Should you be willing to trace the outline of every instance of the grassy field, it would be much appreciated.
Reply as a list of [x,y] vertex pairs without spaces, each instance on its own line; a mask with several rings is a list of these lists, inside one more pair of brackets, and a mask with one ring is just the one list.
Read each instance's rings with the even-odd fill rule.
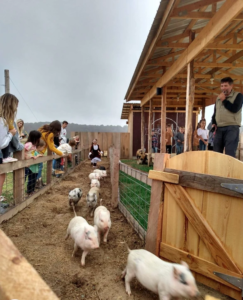
[[137,160],[135,159],[121,159],[121,162],[126,164],[130,166],[135,169],[145,172],[147,172],[148,174],[149,170],[153,170],[153,167],[152,166],[144,165],[139,165],[137,164]]
[[146,231],[147,229],[148,217],[150,202],[151,190],[150,186],[134,178],[121,171],[120,170],[119,177],[120,200],[127,209],[131,214]]

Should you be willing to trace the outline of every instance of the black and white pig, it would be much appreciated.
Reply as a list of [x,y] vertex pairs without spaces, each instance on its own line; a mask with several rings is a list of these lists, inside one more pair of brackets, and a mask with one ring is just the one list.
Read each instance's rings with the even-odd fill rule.
[[99,193],[100,195],[99,190],[101,190],[97,187],[92,187],[89,191],[86,197],[87,205],[90,210],[90,216],[93,217],[94,211],[96,207],[99,200]]
[[69,200],[69,205],[71,206],[75,205],[73,206],[77,205],[77,204],[81,198],[82,196],[82,190],[80,188],[76,188],[70,191],[68,196]]
[[98,235],[99,245],[100,243],[100,238],[102,232],[104,235],[103,240],[106,244],[107,240],[108,234],[111,227],[111,223],[110,214],[109,210],[104,206],[100,206],[96,208],[94,214],[94,225],[96,225],[98,229]]
[[81,259],[81,265],[84,266],[85,264],[85,258],[86,256],[91,250],[99,248],[98,235],[98,233],[97,226],[93,226],[89,225],[87,221],[82,217],[78,216],[75,216],[70,222],[67,229],[67,234],[65,238],[66,240],[71,234],[71,236],[74,241],[74,248],[72,256],[74,256],[79,246],[83,251]]
[[122,274],[122,279],[125,275],[125,285],[126,291],[130,297],[131,293],[130,282],[135,276],[144,287],[153,292],[159,295],[159,300],[169,300],[173,297],[195,297],[200,295],[194,278],[192,274],[189,269],[188,265],[183,261],[181,265],[166,262],[160,259],[153,254],[143,249],[133,250],[128,249],[129,253],[128,258],[127,265],[125,269]]

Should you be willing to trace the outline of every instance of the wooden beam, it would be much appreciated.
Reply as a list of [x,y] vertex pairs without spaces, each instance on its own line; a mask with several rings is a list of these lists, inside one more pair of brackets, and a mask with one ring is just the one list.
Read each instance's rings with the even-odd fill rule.
[[181,261],[185,261],[189,266],[190,270],[196,272],[212,279],[236,290],[241,290],[236,287],[225,281],[219,277],[215,275],[214,276],[214,272],[217,272],[225,274],[231,276],[239,278],[243,278],[243,276],[237,273],[230,271],[215,264],[199,257],[187,252],[164,243],[161,243],[160,248],[160,257],[163,258],[167,259],[172,262],[176,263],[180,263]]
[[179,183],[179,175],[171,173],[169,173],[161,171],[150,170],[149,173],[148,178],[155,180],[160,180],[160,181],[172,183],[177,184]]
[[166,101],[167,88],[168,87],[164,86],[161,98],[161,151],[159,152],[164,153],[166,153],[166,140],[165,142],[166,136],[166,111],[167,99]]
[[195,205],[193,200],[183,187],[167,183],[165,185],[168,190],[175,200],[176,202],[185,214],[189,221],[192,226],[203,241],[210,252],[213,258],[217,264],[221,267],[226,268],[231,271],[241,274],[243,274],[236,264],[227,252],[224,246],[218,237],[209,225],[207,221]]
[[234,184],[243,184],[243,180],[228,178],[217,176],[205,174],[198,173],[194,173],[172,169],[167,169],[166,167],[165,172],[179,175],[179,183],[181,186],[190,188],[197,189],[214,193],[217,193],[233,197],[237,197],[243,199],[243,194],[221,187],[221,183]]
[[152,134],[151,136],[152,130],[152,120],[153,116],[152,107],[153,100],[151,98],[149,105],[150,103],[149,112],[149,116],[148,133],[148,153],[150,153],[150,155],[148,157],[148,165],[150,165],[150,158],[151,158],[150,156],[152,152]]
[[243,0],[236,0],[233,2],[230,0],[226,0],[226,1],[219,10],[214,16],[202,30],[195,39],[188,47],[179,58],[175,61],[173,65],[159,80],[147,94],[143,98],[140,105],[143,105],[152,97],[156,94],[156,88],[164,86],[174,77],[193,59],[209,44],[212,39],[216,36],[226,27],[228,23],[232,20],[242,11],[243,7]]
[[[195,87],[194,68],[194,60],[192,60],[187,66],[187,82],[186,101],[186,105],[185,126],[185,131],[184,148],[184,152],[191,151],[192,151],[192,137],[193,129],[192,125],[193,111],[194,102],[195,94]],[[190,40],[192,43],[195,38],[195,34],[191,31]]]
[[173,14],[174,15],[184,14],[197,9],[200,9],[206,6],[206,7],[212,4],[214,4],[223,0],[202,0],[194,3],[182,6],[178,8],[174,9]]
[[127,102],[130,98],[134,88],[135,87],[140,76],[149,58],[153,52],[156,46],[156,42],[160,36],[162,36],[170,20],[170,17],[172,13],[174,8],[177,6],[180,1],[181,0],[172,0],[170,1],[169,1],[165,11],[163,15],[163,17],[161,21],[157,32],[148,50],[144,59],[133,83],[128,92],[125,98],[126,98]]
[[[145,249],[158,256],[160,252],[160,240],[162,232],[163,205],[164,201],[163,197],[164,191],[164,183],[157,181],[152,181],[151,195],[151,199],[149,212],[148,219],[148,225],[145,244]],[[154,170],[163,170],[165,166],[166,162],[170,157],[170,154],[156,153],[154,157]]]
[[145,134],[144,130],[145,126],[144,115],[144,107],[141,107],[141,149],[143,150],[145,148],[144,137],[144,132]]
[[[210,12],[189,12],[185,14],[177,14],[173,13],[171,17],[173,19],[184,19],[182,20],[189,19],[198,19],[196,20],[202,19],[207,20],[211,19],[214,15],[216,13]],[[243,15],[241,14],[238,15],[238,16],[234,18],[234,20],[238,20],[242,21],[243,19]]]
[[19,299],[24,299],[39,300],[43,299],[50,300],[57,300],[59,299],[50,288],[44,281],[37,272],[23,256],[8,237],[5,234],[1,229],[0,231],[0,245],[1,243],[0,252],[1,261],[0,268],[0,299],[4,300]]
[[[240,44],[226,44],[210,43],[203,48],[206,49],[214,49],[219,50],[223,49],[230,50],[242,50],[242,45]],[[188,48],[189,44],[190,43],[169,43],[161,41],[157,44],[157,48],[171,48],[175,49],[179,48],[180,49],[184,48]]]

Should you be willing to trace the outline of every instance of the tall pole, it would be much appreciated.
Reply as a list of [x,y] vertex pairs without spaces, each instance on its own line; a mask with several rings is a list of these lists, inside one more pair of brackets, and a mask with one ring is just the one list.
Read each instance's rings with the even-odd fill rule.
[[164,85],[161,100],[161,151],[159,152],[164,153],[166,153],[166,140],[165,142],[166,136],[166,99],[167,87],[165,86]]
[[144,143],[144,106],[142,106],[141,109],[141,148],[143,151],[145,147],[143,146],[145,146]]
[[10,89],[9,78],[9,70],[4,70],[5,80],[5,93],[10,93]]

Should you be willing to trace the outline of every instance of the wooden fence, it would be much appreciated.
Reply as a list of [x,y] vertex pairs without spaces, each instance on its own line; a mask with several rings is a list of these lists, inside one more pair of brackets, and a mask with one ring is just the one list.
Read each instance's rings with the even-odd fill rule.
[[[242,233],[243,223],[242,213],[243,209],[243,194],[234,190],[222,186],[222,184],[243,184],[243,163],[235,158],[211,151],[187,152],[171,158],[166,154],[155,154],[154,170],[149,172],[149,178],[153,179],[151,197],[148,226],[146,238],[146,249],[166,260],[178,263],[182,260],[186,261],[194,273],[196,280],[235,299],[242,299],[241,290],[235,286],[217,276],[215,272],[243,279],[243,237]],[[239,185],[238,191],[243,190]]]
[[102,151],[106,151],[109,152],[108,149],[113,146],[115,146],[115,148],[120,149],[120,158],[129,158],[130,137],[130,133],[122,133],[102,132],[76,132],[71,134],[79,135],[80,139],[80,144],[82,148],[90,148],[90,147],[92,143],[93,139],[97,138],[99,144]]
[[[13,203],[11,203],[11,207],[4,213],[0,215],[0,224],[5,220],[7,220],[11,218],[30,204],[36,198],[40,195],[44,193],[57,182],[57,178],[52,178],[52,164],[53,158],[61,158],[57,155],[54,155],[48,150],[47,156],[40,157],[35,160],[24,160],[24,151],[14,153],[14,157],[18,159],[18,161],[12,163],[4,164],[0,165],[0,174],[8,173],[12,173],[14,175],[12,176],[13,180],[11,186],[11,193],[13,196]],[[26,197],[25,190],[25,168],[38,163],[47,163],[46,172],[46,186],[42,188],[37,192],[35,192],[31,197]],[[79,163],[84,160],[88,158],[89,149],[80,149],[73,151],[72,160],[72,168],[68,168],[68,162],[66,157],[65,161],[65,165],[64,169],[65,173],[61,176],[65,177],[68,174],[73,171],[75,164],[76,166],[75,156],[77,156]]]

